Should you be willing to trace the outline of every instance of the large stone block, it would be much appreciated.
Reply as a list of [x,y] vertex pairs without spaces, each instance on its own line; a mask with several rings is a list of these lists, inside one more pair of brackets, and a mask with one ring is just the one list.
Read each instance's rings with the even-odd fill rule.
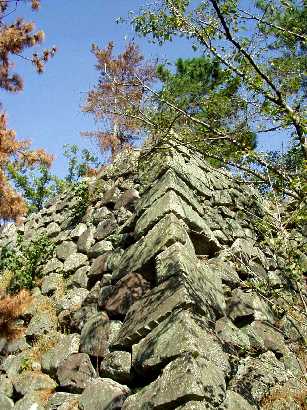
[[164,364],[169,362],[174,358],[184,354],[189,353],[196,357],[201,356],[212,362],[226,374],[230,372],[230,367],[227,356],[224,352],[221,344],[217,337],[209,330],[205,320],[198,316],[193,315],[190,311],[176,311],[161,323],[150,333],[137,344],[132,347],[132,357],[133,365],[137,371],[149,371],[156,368],[161,368]]
[[221,189],[223,186],[216,177],[209,179],[208,176],[208,171],[200,167],[198,162],[194,160],[190,157],[186,158],[175,149],[169,146],[159,152],[155,153],[153,157],[149,156],[146,160],[142,159],[140,168],[140,178],[145,186],[145,190],[152,186],[153,182],[160,178],[167,170],[171,169],[192,188],[198,191],[203,195],[210,198],[212,194],[211,188],[216,189],[213,185],[218,185]]
[[138,202],[136,207],[136,211],[139,215],[145,210],[152,206],[153,203],[167,192],[171,190],[175,192],[189,203],[194,209],[196,211],[201,215],[203,211],[203,209],[194,193],[192,188],[187,185],[173,170],[168,170],[159,180],[159,181],[150,188],[150,190],[146,191]]
[[[174,191],[168,191],[161,197],[154,202],[151,207],[147,209],[137,221],[135,229],[135,233],[139,236],[145,233],[165,215],[171,212],[181,219],[192,229],[199,231],[205,231],[206,233],[211,230],[209,227],[200,215],[184,200]],[[211,232],[212,239],[214,240],[213,234]]]
[[138,342],[141,338],[145,336],[161,322],[165,319],[176,309],[181,307],[186,308],[194,306],[201,310],[202,308],[206,309],[206,302],[201,300],[199,296],[188,282],[179,277],[171,277],[168,281],[164,282],[150,291],[141,299],[132,305],[127,314],[124,323],[114,344],[115,346],[126,347]]
[[191,355],[185,355],[167,365],[159,378],[134,395],[130,396],[125,402],[122,408],[124,410],[138,410],[175,408],[178,402],[178,408],[181,403],[190,399],[199,400],[203,400],[215,407],[222,403],[226,394],[226,386],[223,374],[215,365],[201,357],[195,358]]
[[80,340],[80,351],[87,354],[98,357],[104,357],[109,351],[109,346],[113,341],[116,337],[121,326],[121,321],[112,321],[108,320],[107,315],[103,312],[94,315],[87,321],[82,330]]
[[147,235],[131,246],[125,251],[120,260],[118,267],[113,272],[113,281],[118,280],[130,272],[135,272],[137,271],[142,272],[142,268],[160,252],[168,246],[176,242],[187,243],[189,240],[186,230],[183,225],[174,214],[168,214],[149,231]]
[[209,264],[205,263],[204,261],[200,262],[188,246],[184,246],[180,243],[176,243],[169,247],[157,257],[156,270],[157,282],[160,283],[172,276],[179,277],[185,282],[189,283],[197,296],[200,305],[206,310],[211,313],[212,318],[217,315],[220,316],[224,314],[226,306],[223,291],[221,278],[217,271],[212,269]]

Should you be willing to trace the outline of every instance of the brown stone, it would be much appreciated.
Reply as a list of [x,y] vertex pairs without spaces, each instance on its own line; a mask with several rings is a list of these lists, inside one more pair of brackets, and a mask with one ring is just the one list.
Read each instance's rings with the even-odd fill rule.
[[126,314],[129,308],[134,302],[142,297],[146,291],[150,289],[150,283],[141,275],[137,273],[129,273],[118,282],[115,286],[111,287],[107,293],[102,292],[100,299],[98,299],[99,306],[103,309],[108,313],[110,317],[114,317],[121,316]]
[[91,363],[90,359],[88,355],[84,353],[76,353],[78,354],[73,354],[64,361],[60,366],[57,371],[57,377],[59,381],[60,386],[67,389],[71,392],[75,393],[79,393],[83,391],[88,384],[91,379],[97,377],[96,372]]

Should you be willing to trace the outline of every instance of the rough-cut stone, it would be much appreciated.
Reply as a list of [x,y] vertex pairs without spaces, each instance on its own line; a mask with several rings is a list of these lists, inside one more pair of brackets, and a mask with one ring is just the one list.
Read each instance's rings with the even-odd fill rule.
[[254,292],[244,292],[240,289],[237,289],[232,292],[232,296],[227,301],[227,311],[228,315],[234,323],[243,323],[247,321],[251,323],[254,320],[260,320],[264,321],[273,322],[274,318],[273,314],[269,306]]
[[108,251],[112,251],[113,249],[113,247],[112,242],[104,240],[102,240],[93,246],[92,246],[87,253],[90,258],[94,258],[99,256],[103,254]]
[[3,410],[9,410],[13,409],[14,405],[14,404],[13,400],[8,397],[4,394],[0,392],[0,409]]
[[57,378],[59,382],[60,387],[64,389],[74,393],[78,393],[82,392],[91,380],[93,378],[97,377],[96,372],[91,363],[90,359],[88,355],[84,353],[77,353],[70,356],[58,367],[57,372]]
[[245,354],[251,347],[250,341],[248,336],[240,329],[235,326],[228,318],[222,318],[217,321],[215,325],[215,329],[216,333],[220,339],[222,341],[226,344],[228,348],[232,349],[232,351],[238,354]]
[[169,170],[159,179],[158,183],[154,184],[151,189],[142,195],[136,206],[137,214],[144,210],[152,206],[153,203],[168,191],[172,190],[177,193],[180,197],[184,198],[201,216],[202,212],[202,207],[199,202],[193,191],[182,179],[178,177],[176,173],[171,170]]
[[97,227],[95,234],[95,239],[100,240],[102,240],[111,234],[116,230],[117,226],[117,224],[115,218],[113,217],[114,218],[109,218],[105,220],[100,222]]
[[0,369],[5,372],[8,377],[12,379],[22,371],[22,368],[25,362],[29,361],[29,352],[22,352],[16,355],[10,355],[5,358],[1,364]]
[[100,372],[100,376],[106,378],[110,378],[120,383],[125,384],[131,382],[132,377],[130,371],[131,373],[131,355],[129,352],[121,351],[115,351],[111,352],[105,356],[101,363]]
[[56,252],[57,258],[63,261],[64,261],[71,255],[76,253],[77,251],[77,245],[72,241],[64,241],[56,247]]
[[110,212],[107,207],[102,207],[99,209],[95,210],[94,214],[93,215],[93,220],[95,224],[96,224],[104,220],[109,217],[110,213]]
[[110,321],[105,313],[97,313],[87,321],[85,325],[82,330],[80,340],[80,351],[88,354],[94,356],[104,357],[109,351],[109,345],[113,342],[119,331],[121,326],[121,322],[117,321]]
[[95,228],[91,227],[84,232],[82,234],[78,239],[77,246],[78,246],[78,250],[79,252],[87,254],[89,250],[94,243],[95,242],[94,235],[94,229]]
[[[63,392],[57,392],[49,398],[45,408],[48,410],[57,410],[62,408],[63,410],[77,410],[78,408],[79,399],[80,395]],[[68,406],[66,407],[63,408],[63,406]]]
[[190,401],[182,406],[176,407],[176,410],[213,410],[214,408],[209,403],[205,403],[202,401]]
[[205,401],[216,407],[223,402],[226,394],[226,386],[223,374],[216,366],[201,357],[195,358],[191,355],[186,355],[175,360],[166,366],[159,378],[126,400],[123,406],[123,410],[134,410],[157,409],[168,408],[171,404],[173,407],[176,402],[179,404],[184,400],[191,398]]
[[167,363],[173,358],[187,353],[193,355],[194,357],[201,356],[214,364],[225,373],[230,373],[230,367],[227,356],[223,351],[219,341],[214,334],[210,333],[207,329],[207,324],[199,317],[197,317],[187,311],[174,312],[174,313],[161,323],[150,333],[137,344],[132,347],[132,354],[133,366],[139,370],[147,372],[154,368],[160,368]]
[[226,398],[225,400],[219,408],[221,410],[256,410],[256,407],[247,402],[244,398],[237,393],[233,391],[227,389]]
[[55,237],[61,230],[60,226],[55,222],[52,222],[47,226],[46,231],[47,236],[51,237]]
[[82,233],[86,231],[87,227],[88,226],[84,223],[80,223],[72,230],[70,234],[70,238],[74,239],[78,239],[82,234]]
[[44,275],[47,275],[52,272],[61,272],[63,269],[63,263],[57,259],[56,258],[52,258],[54,259],[51,259],[47,262],[42,271],[43,276]]
[[23,396],[30,392],[34,391],[47,390],[54,390],[57,385],[54,380],[53,380],[47,375],[39,372],[29,371],[24,371],[15,378],[14,377],[13,384],[15,389],[17,393]]
[[79,268],[83,266],[88,264],[88,259],[86,255],[80,253],[76,253],[71,255],[65,260],[63,268],[64,273],[68,274],[67,273],[75,271]]
[[147,334],[176,309],[183,307],[187,308],[194,305],[195,303],[191,289],[183,284],[176,278],[170,278],[170,280],[161,284],[150,291],[141,299],[134,303],[129,310],[117,339],[114,343],[115,346],[126,347],[138,342],[141,338]]
[[92,264],[88,273],[88,276],[91,277],[98,277],[104,274],[108,269],[108,258],[110,255],[110,253],[109,252],[99,256],[92,262]]
[[288,379],[288,375],[283,364],[276,359],[275,354],[271,352],[267,352],[256,358],[248,357],[240,362],[237,373],[230,383],[230,388],[245,397],[251,404],[259,404],[263,397],[269,393],[271,387],[277,384],[284,384]]
[[45,410],[45,405],[41,392],[35,391],[31,391],[22,398],[15,403],[14,410]]
[[146,210],[138,220],[135,228],[135,232],[139,237],[145,233],[165,215],[171,212],[181,219],[183,219],[186,224],[193,229],[206,232],[211,240],[214,241],[214,237],[209,227],[201,216],[184,200],[173,191],[168,191],[161,197],[154,202],[151,207]]
[[51,374],[55,374],[56,371],[60,364],[72,354],[74,353],[78,353],[79,349],[80,341],[80,336],[77,334],[71,334],[69,335],[62,335],[58,343],[54,347],[50,349],[45,353],[43,354],[42,359],[42,368],[46,373]]
[[13,395],[13,387],[12,380],[5,375],[0,375],[0,393],[8,397],[12,397]]
[[49,310],[44,310],[37,312],[32,318],[30,322],[26,331],[26,335],[29,336],[35,337],[42,336],[42,335],[50,333],[56,330],[57,326],[57,318],[54,311]]
[[115,204],[114,209],[119,209],[122,207],[129,208],[133,208],[133,206],[135,203],[140,197],[139,193],[135,188],[127,190],[125,192],[121,194]]
[[80,397],[79,405],[81,410],[104,410],[121,409],[124,401],[130,392],[129,388],[107,378],[99,378],[91,381],[87,388],[85,389]]
[[187,243],[189,239],[186,231],[176,216],[171,214],[165,216],[162,220],[158,222],[148,234],[133,245],[128,248],[121,258],[119,266],[113,272],[113,281],[118,280],[126,274],[132,272],[140,272],[142,267],[166,247],[176,242]]
[[57,311],[68,310],[76,310],[81,307],[81,306],[83,302],[86,298],[90,292],[86,289],[82,288],[74,288],[70,290],[61,298],[61,299],[57,301]]
[[175,277],[180,278],[183,282],[187,282],[194,291],[197,296],[198,303],[203,309],[209,311],[214,318],[215,313],[220,316],[225,312],[226,306],[224,296],[221,290],[222,286],[221,279],[217,272],[211,269],[209,264],[199,262],[195,255],[191,246],[184,246],[180,243],[176,243],[169,247],[157,257],[157,267],[156,271],[158,284],[171,277]]
[[68,288],[72,287],[76,287],[87,288],[88,278],[87,274],[89,270],[89,266],[84,266],[80,268],[72,275],[68,277],[67,284],[66,284]]
[[110,317],[116,317],[125,315],[130,307],[134,302],[142,297],[146,291],[150,290],[150,283],[143,278],[142,275],[135,273],[130,273],[124,277],[114,286],[110,286],[108,292],[101,292],[99,296],[98,301],[99,306],[107,312]]
[[49,276],[44,277],[41,287],[41,291],[43,295],[47,295],[49,296],[51,295],[59,289],[63,288],[64,286],[63,277],[61,274],[53,272],[48,275]]

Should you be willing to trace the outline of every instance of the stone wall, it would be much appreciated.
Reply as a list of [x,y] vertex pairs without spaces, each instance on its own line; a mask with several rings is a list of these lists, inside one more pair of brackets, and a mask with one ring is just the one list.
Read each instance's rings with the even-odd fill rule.
[[[0,244],[13,246],[18,234],[27,242],[44,233],[56,244],[53,257],[41,266],[31,303],[22,317],[26,332],[17,340],[1,339],[0,409],[80,409],[84,410],[211,409],[239,410],[260,409],[302,409],[306,387],[303,382],[303,364],[300,348],[305,329],[300,314],[295,319],[278,313],[271,302],[259,290],[256,284],[264,280],[275,288],[282,287],[284,279],[280,267],[285,261],[279,260],[269,248],[260,242],[255,224],[264,217],[266,209],[257,191],[237,180],[225,170],[212,168],[200,154],[177,144],[165,143],[148,150],[124,152],[96,178],[89,179],[90,203],[78,222],[75,217],[79,199],[69,192],[49,203],[41,212],[31,215],[21,226],[8,225],[2,230]],[[286,297],[294,303],[290,290]]]

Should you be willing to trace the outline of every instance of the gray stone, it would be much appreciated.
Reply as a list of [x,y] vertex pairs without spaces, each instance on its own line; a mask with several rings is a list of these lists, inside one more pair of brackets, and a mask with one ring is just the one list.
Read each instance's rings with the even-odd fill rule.
[[121,351],[115,351],[111,352],[105,356],[101,363],[100,370],[100,376],[106,378],[110,378],[122,384],[125,384],[131,382],[132,377],[130,373],[131,369],[131,355],[129,352]]
[[209,404],[202,401],[190,401],[182,406],[176,407],[176,410],[203,410],[207,409],[208,410],[212,410],[215,408]]
[[75,239],[77,240],[82,234],[82,233],[86,231],[87,227],[88,226],[84,223],[80,223],[71,231],[70,236],[70,238]]
[[46,407],[47,410],[57,410],[63,408],[62,406],[67,406],[69,407],[64,410],[77,410],[78,408],[79,399],[80,395],[76,394],[67,393],[61,392],[57,392],[49,398]]
[[233,391],[229,390],[227,390],[226,394],[226,398],[225,400],[219,408],[219,410],[256,410],[256,407],[251,405],[241,396],[237,393]]
[[15,403],[14,410],[45,410],[44,401],[40,392],[35,391],[31,391],[22,398]]
[[18,375],[26,363],[30,360],[29,356],[29,352],[25,351],[27,352],[22,352],[16,355],[10,355],[5,358],[1,364],[1,370],[5,372],[9,378],[13,379],[17,375]]
[[118,226],[115,219],[113,215],[112,216],[112,217],[100,222],[97,227],[95,234],[95,238],[98,240],[101,240],[107,237],[115,231]]
[[76,310],[81,307],[81,306],[83,302],[86,298],[90,292],[86,289],[82,288],[74,288],[69,290],[68,291],[61,299],[57,301],[57,310],[58,312],[64,310]]
[[72,334],[68,335],[62,335],[58,343],[53,347],[43,354],[42,359],[42,368],[46,373],[51,374],[55,374],[56,371],[60,364],[72,354],[74,353],[78,353],[80,344],[80,336],[77,334]]
[[3,410],[9,410],[13,409],[14,405],[14,403],[12,399],[11,399],[1,392],[0,393],[0,409]]
[[216,322],[215,327],[215,331],[220,340],[224,342],[228,348],[232,350],[236,354],[240,355],[244,354],[250,350],[251,346],[248,336],[240,329],[235,326],[229,319],[225,318],[221,318]]
[[187,233],[183,226],[175,215],[169,214],[156,224],[151,231],[149,231],[147,235],[131,246],[124,253],[121,258],[119,265],[113,272],[113,280],[115,281],[126,275],[127,273],[140,271],[142,267],[166,247],[176,242],[187,243],[189,240]]
[[187,201],[201,216],[202,212],[202,207],[199,202],[193,191],[182,179],[178,177],[176,173],[169,169],[159,180],[157,183],[152,186],[150,190],[143,194],[141,198],[137,203],[136,208],[138,213],[152,206],[153,203],[168,191],[172,190]]
[[47,275],[49,276],[44,277],[42,282],[41,291],[43,295],[51,295],[59,289],[63,288],[64,284],[63,277],[62,275],[55,272],[54,272]]
[[88,354],[93,356],[104,357],[109,351],[109,347],[112,343],[117,335],[119,331],[121,326],[121,322],[117,321],[112,321],[108,320],[107,316],[104,312],[96,314],[87,321],[82,330],[80,340],[80,351]]
[[53,331],[57,330],[57,318],[55,312],[49,309],[47,310],[42,310],[37,312],[32,318],[27,328],[26,333],[27,336],[38,337]]
[[94,234],[94,229],[92,226],[82,233],[82,235],[78,238],[77,247],[78,245],[78,250],[79,252],[87,254],[92,245],[95,243]]
[[33,371],[24,371],[15,378],[14,377],[13,384],[15,389],[17,393],[21,394],[23,396],[30,392],[34,391],[47,390],[54,390],[57,385],[54,380],[53,380],[47,375],[39,372]]
[[192,314],[188,311],[176,311],[160,324],[150,333],[137,344],[132,346],[132,354],[133,366],[138,369],[146,372],[152,369],[161,367],[164,363],[168,363],[173,358],[186,354],[190,354],[194,357],[200,356],[211,362],[228,375],[230,371],[230,367],[227,356],[224,352],[218,338],[207,329],[208,327],[204,320]]
[[272,312],[269,306],[254,292],[244,292],[240,289],[237,289],[232,292],[232,297],[227,300],[227,313],[230,318],[235,324],[243,321],[245,322],[249,317],[250,323],[254,320],[267,321],[272,323],[274,321],[274,317]]
[[56,247],[56,254],[58,258],[59,259],[63,261],[64,261],[71,255],[76,253],[77,249],[77,245],[72,241],[64,241]]
[[271,352],[267,352],[257,357],[259,358],[248,357],[240,362],[237,373],[230,383],[230,388],[245,397],[250,403],[259,404],[264,397],[269,393],[271,387],[277,384],[283,384],[288,381],[289,376],[283,364],[276,359],[275,354]]
[[46,228],[46,234],[50,237],[55,237],[61,230],[60,226],[55,222],[51,222]]
[[239,286],[241,282],[241,280],[237,272],[236,271],[234,263],[228,260],[222,260],[222,259],[218,257],[216,258],[209,259],[208,263],[210,267],[216,271],[218,275],[220,275],[222,282],[231,287],[232,288]]
[[134,302],[142,297],[150,288],[150,283],[144,279],[142,275],[135,273],[130,273],[117,282],[115,286],[110,286],[102,287],[99,294],[98,300],[98,304],[101,308],[107,312],[110,317],[116,317],[125,316],[127,312],[130,307]]
[[96,224],[104,220],[109,217],[110,213],[110,212],[107,207],[105,207],[105,206],[101,208],[96,210],[95,211],[93,215],[93,220]]
[[106,378],[98,378],[91,381],[80,397],[79,405],[81,410],[110,410],[121,409],[124,401],[130,392],[129,388],[118,383],[110,379]]
[[44,267],[43,266],[42,273],[43,275],[47,275],[52,272],[61,272],[63,269],[63,264],[62,262],[55,258],[53,258],[48,261]]
[[8,397],[12,397],[13,395],[13,387],[12,380],[5,375],[0,375],[0,394],[2,394]]
[[131,208],[140,197],[139,193],[136,189],[132,188],[127,190],[119,196],[119,197],[115,204],[114,209],[120,209],[121,207],[130,208]]
[[195,400],[203,400],[216,407],[223,402],[226,394],[226,386],[223,374],[215,365],[200,357],[194,359],[190,354],[176,359],[164,368],[160,377],[134,395],[129,397],[125,402],[123,406],[122,410],[157,409],[168,408],[178,402],[178,406],[183,401],[192,398]]
[[74,393],[80,393],[84,390],[91,380],[93,378],[97,377],[96,372],[91,363],[90,359],[88,355],[84,353],[77,353],[70,356],[61,364],[57,370],[57,377],[60,386],[64,389]]
[[165,214],[171,213],[175,214],[178,218],[183,219],[185,223],[193,229],[206,232],[211,240],[214,241],[214,237],[209,227],[201,216],[184,200],[173,191],[168,191],[154,203],[142,214],[138,220],[135,228],[135,232],[139,237],[145,233],[161,219],[162,219]]
[[189,284],[197,296],[197,304],[214,318],[216,313],[220,316],[224,314],[226,306],[224,295],[222,291],[222,284],[221,279],[217,271],[213,270],[209,264],[205,262],[201,262],[197,259],[191,246],[184,246],[180,243],[175,243],[160,254],[157,258],[157,280],[159,284],[170,277],[176,277]]
[[92,263],[89,271],[88,274],[89,277],[96,277],[103,275],[108,269],[108,257],[110,256],[110,252],[108,252],[104,254],[99,256],[95,259],[94,259]]
[[108,251],[112,251],[113,250],[113,246],[111,242],[109,241],[103,240],[97,243],[89,249],[88,254],[89,257],[94,258],[99,256],[103,254]]
[[87,288],[88,279],[87,274],[89,270],[89,268],[88,266],[84,266],[80,268],[72,275],[70,276],[69,277],[67,281],[67,286],[68,288],[72,287],[76,287]]
[[76,253],[71,255],[65,260],[63,268],[64,273],[69,273],[75,271],[79,268],[83,266],[88,264],[88,259],[86,255],[80,253]]
[[132,305],[127,314],[121,330],[118,337],[114,343],[115,346],[122,347],[126,347],[136,343],[147,334],[175,310],[181,307],[189,307],[194,305],[195,303],[192,290],[186,284],[182,284],[178,278],[172,277],[166,282],[164,282],[150,291],[141,299],[137,301]]

